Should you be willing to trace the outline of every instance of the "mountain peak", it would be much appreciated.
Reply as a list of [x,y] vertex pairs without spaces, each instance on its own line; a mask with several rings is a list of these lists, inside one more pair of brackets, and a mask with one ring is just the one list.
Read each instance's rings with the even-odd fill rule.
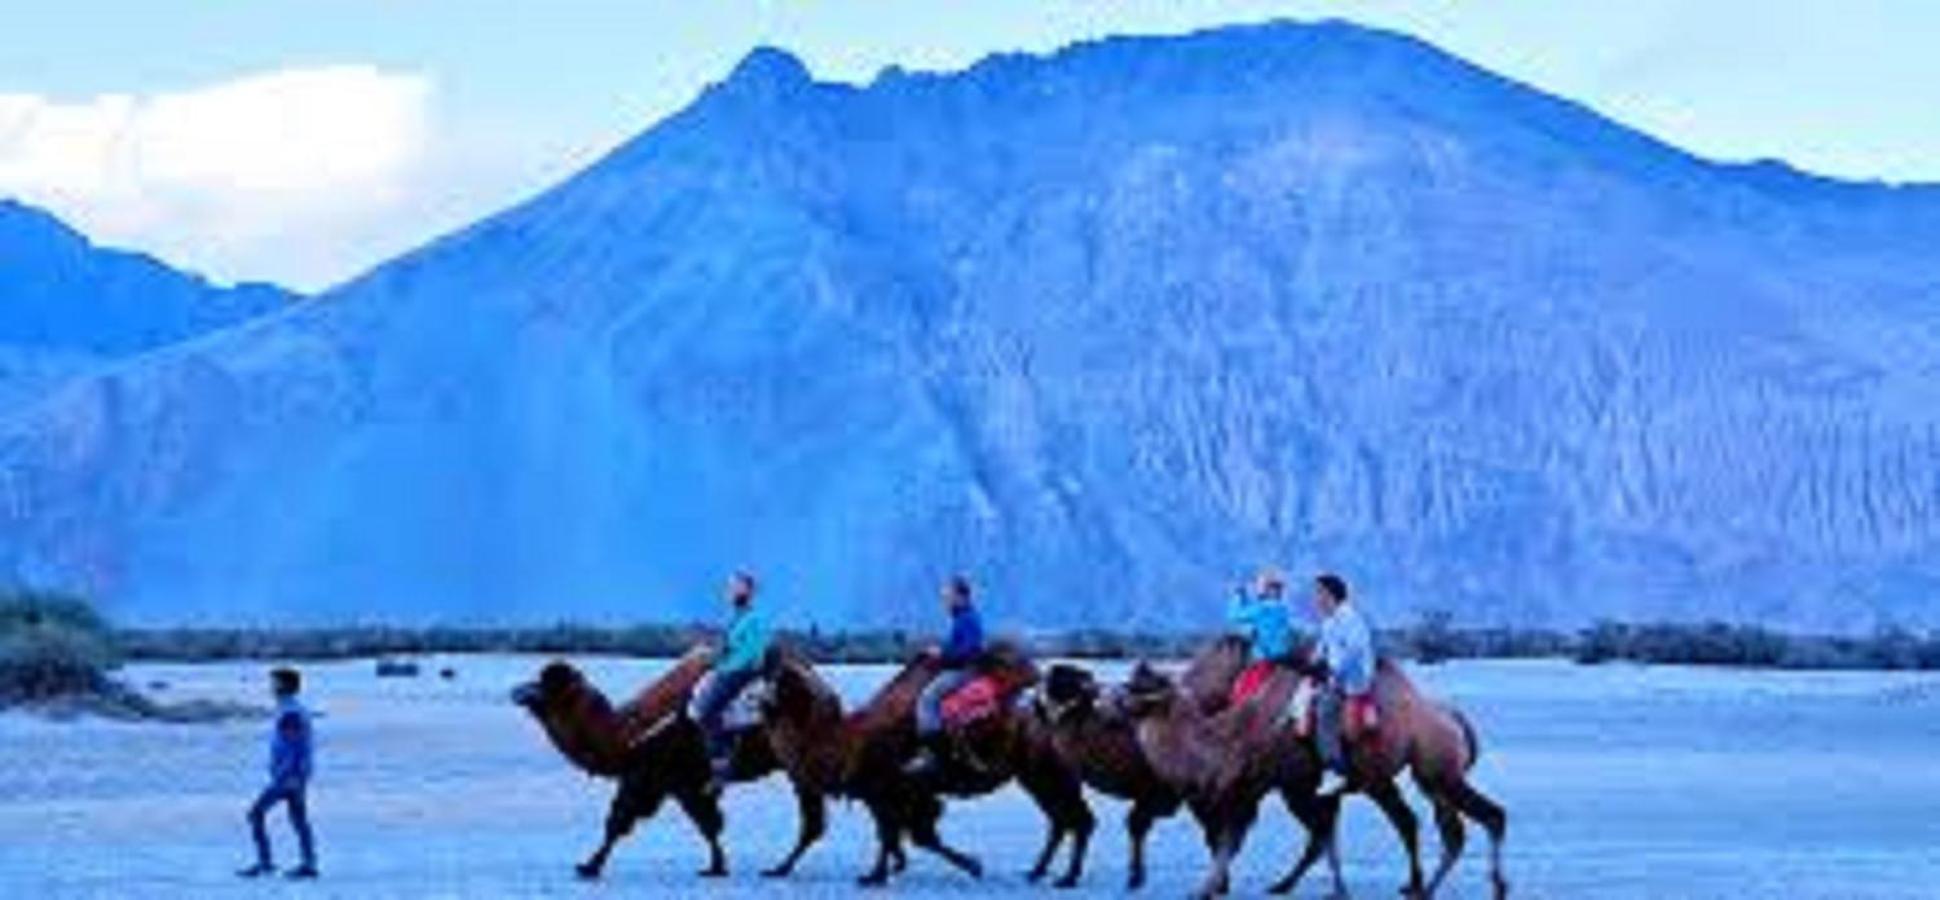
[[753,85],[773,87],[813,84],[812,74],[800,58],[787,50],[764,44],[755,48],[736,65],[726,81],[731,85]]

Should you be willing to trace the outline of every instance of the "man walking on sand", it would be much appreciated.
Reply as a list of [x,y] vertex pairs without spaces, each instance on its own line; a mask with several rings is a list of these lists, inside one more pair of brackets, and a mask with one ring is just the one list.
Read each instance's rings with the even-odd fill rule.
[[286,803],[291,824],[299,840],[302,864],[286,873],[286,878],[302,880],[318,878],[313,836],[307,817],[307,784],[312,773],[313,755],[311,716],[297,699],[301,689],[301,676],[295,669],[279,668],[270,673],[273,691],[277,704],[270,740],[270,782],[251,807],[247,815],[256,851],[256,864],[237,872],[243,878],[258,878],[275,872],[264,819],[268,811],[278,803]]

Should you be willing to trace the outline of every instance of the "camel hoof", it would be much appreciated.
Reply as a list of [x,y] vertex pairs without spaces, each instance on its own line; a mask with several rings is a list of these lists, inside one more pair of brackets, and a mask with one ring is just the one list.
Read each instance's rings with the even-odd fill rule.
[[885,886],[889,880],[886,872],[873,872],[857,878],[858,887],[871,888],[879,888]]
[[698,871],[697,876],[703,878],[724,878],[728,875],[728,871],[723,867],[709,867]]
[[1030,870],[1026,875],[1027,883],[1034,884],[1040,883],[1047,874],[1046,870],[1042,868]]
[[983,864],[977,859],[973,857],[964,860],[963,864],[963,868],[965,872],[975,879],[981,880],[984,876],[985,872]]
[[1126,887],[1127,891],[1137,891],[1142,889],[1145,883],[1145,876],[1141,873],[1134,873],[1128,879]]
[[790,877],[792,871],[789,867],[777,866],[762,870],[761,874],[762,878],[773,879],[781,879]]
[[589,881],[598,880],[601,876],[601,868],[585,863],[575,865],[575,871],[579,879]]
[[1080,882],[1080,878],[1075,875],[1067,875],[1060,878],[1053,883],[1053,887],[1057,889],[1066,890],[1076,888]]

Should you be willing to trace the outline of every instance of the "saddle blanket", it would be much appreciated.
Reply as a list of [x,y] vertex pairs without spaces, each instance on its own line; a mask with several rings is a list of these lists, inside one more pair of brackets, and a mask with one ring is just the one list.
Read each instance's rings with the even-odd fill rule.
[[947,728],[954,729],[965,727],[992,716],[1001,709],[1003,701],[998,680],[992,676],[982,675],[972,679],[962,687],[946,696],[942,701],[941,710],[944,723]]

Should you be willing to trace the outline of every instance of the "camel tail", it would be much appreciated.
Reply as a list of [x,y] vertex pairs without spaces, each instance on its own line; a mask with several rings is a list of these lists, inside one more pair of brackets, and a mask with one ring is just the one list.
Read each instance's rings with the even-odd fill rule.
[[1467,717],[1459,710],[1451,709],[1450,712],[1460,727],[1464,737],[1467,750],[1467,758],[1464,767],[1464,771],[1472,769],[1479,759],[1481,749],[1476,731]]

